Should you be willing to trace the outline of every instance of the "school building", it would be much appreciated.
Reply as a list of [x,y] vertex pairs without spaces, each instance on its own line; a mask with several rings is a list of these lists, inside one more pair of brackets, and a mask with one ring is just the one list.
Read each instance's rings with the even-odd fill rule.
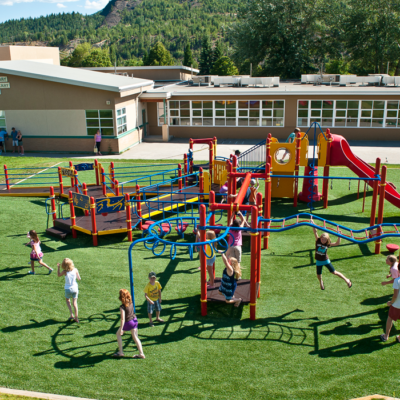
[[309,74],[304,82],[280,82],[278,77],[267,78],[198,76],[198,70],[182,66],[160,67],[74,68],[60,66],[54,56],[54,49],[40,48],[35,54],[30,46],[24,55],[24,46],[0,46],[0,127],[10,132],[12,127],[22,131],[25,151],[93,153],[94,133],[99,129],[103,130],[102,154],[121,153],[144,140],[155,141],[168,141],[171,137],[186,138],[216,137],[220,139],[264,139],[270,133],[279,139],[284,139],[298,126],[303,132],[316,120],[324,130],[328,128],[350,140],[400,141],[400,89],[394,84],[386,84],[383,78],[354,77],[343,85],[343,78],[314,82]]

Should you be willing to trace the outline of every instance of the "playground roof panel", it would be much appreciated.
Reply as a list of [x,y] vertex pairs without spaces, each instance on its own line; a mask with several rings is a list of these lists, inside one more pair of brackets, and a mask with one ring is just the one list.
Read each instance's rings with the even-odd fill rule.
[[108,91],[119,93],[123,93],[134,90],[138,90],[145,86],[149,86],[153,87],[153,81],[143,79],[127,77],[119,75],[107,74],[75,68],[60,66],[32,61],[20,60],[15,61],[4,61],[0,62],[0,73],[23,77],[36,79],[83,87]]

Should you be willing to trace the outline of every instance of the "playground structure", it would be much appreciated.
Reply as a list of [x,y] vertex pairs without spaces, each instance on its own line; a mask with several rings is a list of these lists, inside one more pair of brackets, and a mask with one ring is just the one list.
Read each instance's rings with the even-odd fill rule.
[[[386,166],[381,167],[379,158],[374,169],[354,155],[344,138],[329,132],[316,134],[316,124],[314,130],[313,157],[308,158],[309,148],[308,131],[297,134],[294,143],[280,143],[269,135],[267,139],[237,157],[232,155],[228,160],[216,156],[217,139],[191,139],[189,153],[184,155],[184,168],[179,164],[165,164],[151,165],[155,169],[149,174],[149,166],[118,167],[110,163],[108,170],[96,160],[91,164],[81,164],[73,165],[70,161],[67,167],[52,167],[48,177],[57,177],[57,186],[48,186],[42,183],[32,186],[10,183],[22,177],[4,165],[6,187],[0,191],[0,195],[11,196],[46,196],[46,213],[52,216],[54,226],[47,231],[60,236],[72,232],[73,238],[77,238],[78,231],[92,236],[94,245],[98,246],[98,236],[126,232],[129,241],[133,241],[132,229],[142,231],[142,237],[131,244],[129,254],[131,292],[134,300],[134,290],[132,268],[132,250],[135,245],[142,242],[156,256],[161,256],[170,245],[170,257],[175,259],[178,248],[184,248],[193,260],[194,247],[200,247],[201,281],[201,305],[202,315],[207,315],[207,301],[225,301],[218,293],[218,282],[216,289],[207,289],[206,276],[206,260],[213,257],[218,245],[228,249],[227,239],[232,230],[242,229],[251,235],[251,251],[250,280],[240,280],[238,292],[244,303],[250,304],[250,318],[255,320],[257,299],[260,295],[261,249],[268,249],[271,232],[277,233],[303,226],[312,226],[358,244],[375,241],[375,254],[380,252],[382,239],[388,237],[400,237],[399,224],[383,223],[384,201],[385,197],[396,206],[400,207],[400,197],[393,185],[386,182]],[[307,201],[311,212],[317,195],[322,196],[324,208],[328,207],[329,179],[362,180],[373,188],[370,225],[362,230],[353,230],[309,213],[299,213],[280,219],[271,219],[271,197],[293,198],[293,205],[297,206],[298,199]],[[265,181],[265,194],[258,193],[255,206],[242,204],[252,178],[257,178]],[[233,212],[251,212],[251,228],[234,228],[219,223],[225,216],[229,222]],[[182,239],[190,224],[200,231],[200,242],[173,242],[166,239],[174,229]],[[195,165],[193,156],[195,144],[209,144],[209,164]],[[329,166],[346,165],[360,177],[329,177]],[[228,182],[227,204],[216,203],[216,193],[224,182]],[[96,183],[85,185],[78,176],[81,171],[94,171]],[[63,206],[68,203],[59,204],[57,219],[56,197],[68,199],[70,217],[63,218]],[[208,229],[214,230],[218,235],[214,241],[206,241],[205,236]],[[243,180],[235,201],[228,195],[237,194],[238,178]],[[318,179],[323,179],[322,195],[318,194]],[[317,177],[317,166],[324,167],[323,177]],[[303,179],[302,193],[298,193],[299,179]],[[305,167],[305,175],[299,175],[299,167]],[[63,178],[71,179],[70,185],[64,185]],[[76,215],[76,208],[83,210],[82,215]],[[169,212],[176,213],[175,217],[167,218]],[[157,222],[153,217],[162,217]],[[376,208],[379,216],[376,222]]]

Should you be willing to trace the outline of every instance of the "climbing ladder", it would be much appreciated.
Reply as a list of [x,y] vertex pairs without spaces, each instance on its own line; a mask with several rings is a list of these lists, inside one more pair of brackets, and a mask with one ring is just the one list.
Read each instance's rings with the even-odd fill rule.
[[238,158],[238,167],[241,172],[259,172],[260,169],[264,170],[266,161],[266,140],[264,140],[242,153],[240,155]]

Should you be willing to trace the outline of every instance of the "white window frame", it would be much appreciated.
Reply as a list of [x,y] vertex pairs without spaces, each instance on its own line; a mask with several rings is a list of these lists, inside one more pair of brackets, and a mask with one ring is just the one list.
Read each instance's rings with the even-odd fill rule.
[[[332,125],[322,125],[322,116],[323,108],[321,108],[321,122],[320,126],[329,128],[333,127],[341,129],[351,129],[355,128],[374,129],[398,129],[400,126],[400,101],[393,99],[389,100],[373,99],[365,99],[361,100],[351,99],[338,99],[334,100],[324,99],[297,99],[297,111],[296,122],[299,127],[309,127],[311,124],[311,111],[316,109],[311,109],[311,101],[333,101],[333,107]],[[348,108],[346,108],[346,117],[337,117],[336,112],[345,109],[337,108],[337,101],[358,101],[358,114],[356,126],[342,126],[340,125],[336,126],[335,119],[342,118],[346,120],[348,119]],[[383,111],[383,118],[375,118],[375,120],[382,120],[382,126],[369,126],[371,127],[361,126],[361,119],[370,119],[372,124],[374,118],[372,117],[374,108],[368,109],[362,109],[362,101],[369,101],[373,102],[378,101],[384,101],[384,109],[377,109]],[[308,110],[308,115],[307,119],[308,123],[307,125],[299,125],[299,118],[306,118],[304,117],[299,117],[299,111]],[[398,101],[398,109],[388,109],[387,104],[392,101]],[[307,109],[299,107],[300,101],[308,101],[308,107]],[[387,117],[387,111],[397,111],[397,117]],[[371,117],[362,117],[362,111],[367,111],[371,110]],[[387,120],[396,120],[396,126],[387,126]]]
[[[200,118],[204,119],[203,112],[204,108],[197,109],[192,107],[193,100],[170,100],[167,103],[168,126],[177,127],[217,127],[260,128],[285,128],[285,106],[286,104],[284,99],[250,99],[232,100],[218,99],[216,100],[194,100],[195,101],[206,101],[212,103],[212,117],[205,117],[212,119],[212,125],[193,125],[193,119]],[[239,111],[245,109],[239,109],[239,101],[259,101],[259,125],[239,125]],[[283,117],[274,117],[273,114],[274,108],[271,109],[272,112],[271,119],[278,118],[282,118],[282,125],[277,126],[271,125],[262,125],[262,120],[266,118],[263,115],[262,101],[283,101],[283,108],[278,110],[283,110]],[[182,119],[180,114],[181,108],[175,109],[171,109],[170,105],[170,101],[189,101],[189,118],[190,118],[189,125],[171,125],[171,119],[175,118]],[[216,125],[215,122],[216,118],[234,118],[232,117],[226,117],[226,110],[236,110],[235,125]],[[216,101],[236,101],[236,108],[217,109],[215,106]],[[217,116],[217,111],[220,111],[225,109],[225,117]],[[193,116],[193,111],[201,111],[201,116]],[[170,115],[172,114],[170,113],[178,110],[179,116]],[[248,118],[250,118],[250,110],[256,110],[249,107],[248,110]],[[159,111],[157,117],[159,123]],[[182,117],[187,119],[188,117]]]
[[3,118],[5,122],[4,126],[2,125],[0,125],[0,129],[3,129],[4,127],[4,130],[8,130],[7,129],[6,119],[5,110],[0,110],[0,117],[2,120]]
[[[127,131],[127,118],[126,107],[122,107],[124,108],[117,109],[117,114],[116,118],[117,126],[117,135],[121,134]],[[126,120],[120,124],[118,122],[119,119],[123,120],[121,119],[126,118],[124,119]],[[122,128],[121,131],[120,133],[120,128]],[[120,116],[119,114],[120,112]]]

